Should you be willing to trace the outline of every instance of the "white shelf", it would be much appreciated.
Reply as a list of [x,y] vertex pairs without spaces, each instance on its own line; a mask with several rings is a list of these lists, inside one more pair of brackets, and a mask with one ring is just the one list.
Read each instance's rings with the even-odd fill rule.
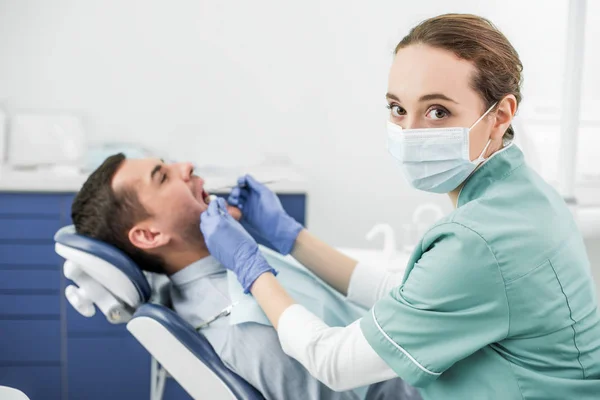
[[[89,175],[72,172],[55,170],[39,171],[16,171],[4,166],[0,171],[0,191],[7,192],[78,192]],[[301,174],[289,167],[265,168],[253,167],[246,170],[257,179],[262,181],[275,180],[279,182],[268,185],[272,190],[280,194],[306,193],[308,188],[307,181]],[[202,175],[208,191],[212,189],[235,184],[238,176],[221,176]]]

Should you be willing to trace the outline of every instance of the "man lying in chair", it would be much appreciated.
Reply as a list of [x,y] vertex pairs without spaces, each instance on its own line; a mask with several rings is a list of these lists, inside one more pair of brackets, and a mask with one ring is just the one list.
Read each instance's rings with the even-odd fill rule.
[[[126,159],[124,155],[118,154],[108,158],[91,174],[74,200],[72,207],[72,217],[77,233],[107,242],[123,251],[144,270],[167,275],[172,283],[171,296],[174,310],[194,327],[214,316],[231,304],[230,289],[225,268],[209,254],[199,227],[200,214],[208,208],[208,194],[204,189],[204,181],[193,173],[192,163],[167,164],[155,159]],[[287,356],[280,346],[276,332],[270,325],[250,322],[231,325],[228,317],[216,320],[201,330],[225,365],[258,389],[266,399],[359,399],[364,397],[364,391],[335,392],[314,378],[295,360]],[[370,386],[365,398],[419,399],[418,394],[398,379]],[[230,214],[239,220],[241,213],[237,208],[229,207]]]

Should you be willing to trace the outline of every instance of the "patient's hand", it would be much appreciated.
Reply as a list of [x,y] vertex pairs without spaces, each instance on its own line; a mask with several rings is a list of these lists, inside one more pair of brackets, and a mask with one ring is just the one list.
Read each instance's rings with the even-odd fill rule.
[[230,215],[236,220],[238,221],[241,219],[242,215],[241,210],[236,207],[232,207],[234,206],[227,205],[227,210]]

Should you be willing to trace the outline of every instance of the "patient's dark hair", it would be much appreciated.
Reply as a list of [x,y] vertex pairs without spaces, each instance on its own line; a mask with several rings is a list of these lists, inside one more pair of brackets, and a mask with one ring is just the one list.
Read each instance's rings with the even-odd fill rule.
[[134,188],[124,188],[114,192],[111,184],[114,176],[126,157],[121,153],[109,157],[91,174],[75,197],[72,205],[71,216],[77,233],[106,242],[116,247],[125,253],[143,270],[160,273],[165,273],[165,264],[163,259],[157,255],[151,254],[138,248],[131,243],[128,237],[129,230],[138,222],[149,216],[149,214],[140,202]]

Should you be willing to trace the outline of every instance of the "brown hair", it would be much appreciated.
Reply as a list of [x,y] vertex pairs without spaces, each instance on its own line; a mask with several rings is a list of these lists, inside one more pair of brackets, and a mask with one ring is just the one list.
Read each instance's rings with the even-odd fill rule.
[[[447,50],[455,54],[459,58],[470,61],[475,65],[477,72],[471,83],[473,89],[479,93],[486,104],[487,109],[507,95],[514,95],[518,105],[522,99],[520,87],[522,82],[522,74],[523,66],[516,51],[505,36],[488,20],[478,16],[467,14],[445,14],[425,20],[411,30],[408,35],[404,37],[396,47],[395,54],[401,49],[414,44],[425,44],[430,46]],[[514,135],[514,129],[510,125],[504,135],[504,139],[512,139]]]
[[112,180],[115,174],[125,159],[124,154],[120,153],[108,157],[88,178],[73,200],[71,211],[71,217],[77,233],[103,241],[116,247],[125,253],[143,270],[159,273],[165,273],[165,265],[162,258],[139,249],[130,242],[128,235],[129,230],[138,222],[150,215],[140,202],[135,191],[131,188],[124,188],[116,192],[112,188]]

